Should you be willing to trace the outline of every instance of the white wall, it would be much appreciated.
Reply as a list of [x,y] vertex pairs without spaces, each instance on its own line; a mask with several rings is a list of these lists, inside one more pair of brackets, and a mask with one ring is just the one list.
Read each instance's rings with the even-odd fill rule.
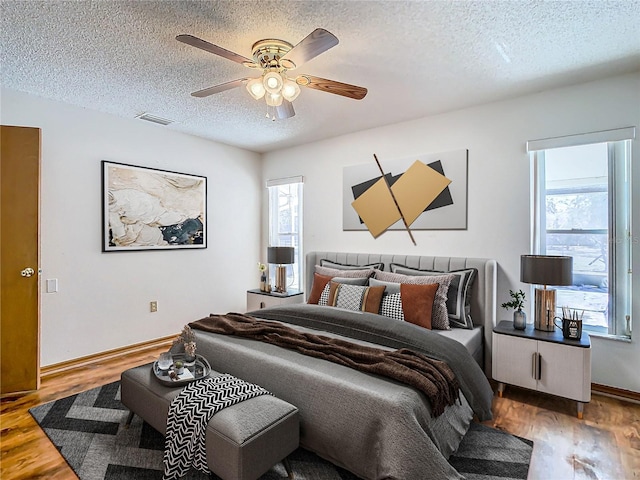
[[[498,304],[507,301],[509,289],[521,288],[529,292],[529,285],[519,283],[519,256],[529,252],[530,163],[525,150],[525,141],[630,126],[640,127],[640,73],[564,88],[365,131],[315,143],[264,154],[263,179],[304,175],[304,251],[321,250],[456,256],[491,257],[499,263]],[[461,148],[469,149],[468,189],[468,228],[464,231],[414,231],[417,246],[413,246],[406,232],[391,230],[374,240],[368,232],[342,232],[342,171],[345,166],[373,162],[373,153],[377,154],[384,168],[385,162],[424,153],[442,152]],[[632,344],[592,337],[593,382],[640,392],[640,341],[636,337]],[[634,169],[633,205],[640,205],[640,168]],[[640,272],[640,240],[634,236],[634,272]],[[640,147],[637,139],[633,146],[634,166],[640,161]],[[640,324],[640,301],[634,301],[633,318]],[[634,276],[634,299],[640,298],[640,278]],[[635,226],[640,225],[640,207],[633,211]],[[358,108],[357,102],[350,104],[345,98],[345,108]],[[511,318],[500,308],[499,319]]]
[[[261,182],[260,155],[250,152],[175,132],[161,126],[100,113],[14,91],[2,89],[1,122],[7,125],[35,126],[42,129],[41,172],[41,362],[43,366],[177,333],[183,325],[213,312],[244,311],[247,289],[257,285],[256,263],[259,259]],[[208,248],[203,250],[111,253],[101,253],[101,159],[205,176],[208,180]],[[46,293],[45,282],[49,278],[59,278],[59,293]],[[158,313],[149,313],[149,303],[158,300]]]

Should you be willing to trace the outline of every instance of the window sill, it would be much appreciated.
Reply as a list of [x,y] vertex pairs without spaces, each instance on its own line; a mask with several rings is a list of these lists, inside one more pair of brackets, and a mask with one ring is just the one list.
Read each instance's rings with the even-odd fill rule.
[[585,328],[584,332],[588,334],[591,337],[596,337],[605,339],[629,343],[633,342],[630,336],[613,335],[594,331],[586,330]]

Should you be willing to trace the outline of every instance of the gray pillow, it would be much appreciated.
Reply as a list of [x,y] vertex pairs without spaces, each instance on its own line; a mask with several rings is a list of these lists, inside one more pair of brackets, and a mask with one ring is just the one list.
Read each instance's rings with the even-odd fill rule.
[[385,294],[391,294],[400,293],[400,283],[383,281],[375,278],[369,278],[369,286],[386,286]]
[[445,274],[450,274],[454,275],[449,286],[447,294],[447,309],[450,325],[456,327],[469,329],[473,329],[473,322],[470,313],[470,304],[471,290],[477,274],[477,269],[474,268],[455,270],[447,272],[431,270],[422,270],[392,263],[390,266],[392,272],[405,275],[426,276],[437,276]]
[[364,268],[343,270],[315,265],[315,272],[321,275],[336,277],[363,278],[368,278],[374,273],[374,269],[370,268]]
[[364,265],[360,265],[346,264],[339,263],[325,259],[320,259],[320,266],[342,270],[348,270],[371,269],[384,270],[384,263],[381,262]]

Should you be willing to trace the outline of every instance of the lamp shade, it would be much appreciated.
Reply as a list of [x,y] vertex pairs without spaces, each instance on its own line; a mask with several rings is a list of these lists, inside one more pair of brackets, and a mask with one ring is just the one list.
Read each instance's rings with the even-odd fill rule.
[[520,280],[525,283],[540,285],[561,286],[573,284],[573,258],[568,256],[530,255],[522,255],[520,270],[521,275]]
[[248,91],[253,98],[257,100],[261,99],[265,94],[266,91],[262,82],[262,78],[254,78],[247,83],[246,87]]
[[273,264],[294,264],[294,247],[268,247],[268,263]]

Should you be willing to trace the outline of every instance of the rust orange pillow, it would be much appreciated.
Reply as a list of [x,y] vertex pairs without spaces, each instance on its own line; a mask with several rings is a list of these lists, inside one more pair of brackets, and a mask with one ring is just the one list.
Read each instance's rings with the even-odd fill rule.
[[323,275],[316,273],[314,273],[313,285],[307,301],[308,304],[318,304],[321,295],[325,287],[333,277],[328,275]]
[[439,285],[437,282],[433,284],[425,284],[421,285],[413,284],[400,284],[400,291],[402,303],[402,308],[405,321],[415,324],[428,329],[432,329],[432,313],[433,305]]

